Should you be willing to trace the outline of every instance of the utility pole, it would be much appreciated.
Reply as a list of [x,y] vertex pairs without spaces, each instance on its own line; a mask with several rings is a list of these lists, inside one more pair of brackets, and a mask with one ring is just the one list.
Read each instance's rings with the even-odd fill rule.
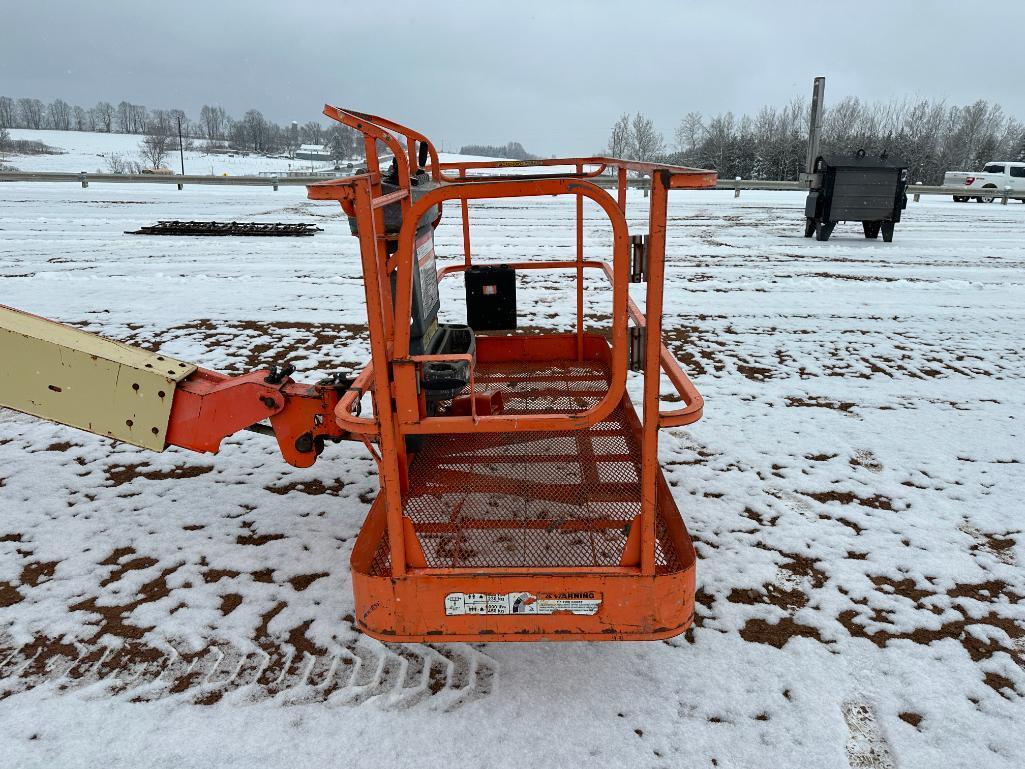
[[[179,143],[180,160],[182,177],[185,175],[182,132],[181,117],[177,116],[177,124]],[[183,189],[183,184],[179,183],[178,187],[179,191]]]

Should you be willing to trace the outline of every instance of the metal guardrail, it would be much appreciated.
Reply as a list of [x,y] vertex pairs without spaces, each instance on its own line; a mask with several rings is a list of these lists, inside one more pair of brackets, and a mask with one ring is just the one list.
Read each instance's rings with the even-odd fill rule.
[[80,182],[83,188],[88,187],[90,183],[142,183],[175,184],[180,189],[187,185],[269,186],[276,190],[281,186],[302,186],[332,178],[323,176],[223,176],[201,175],[151,174],[116,174],[73,172],[14,172],[0,171],[0,182]]
[[[0,182],[79,182],[84,189],[91,183],[141,183],[174,184],[180,189],[187,185],[266,186],[276,191],[281,186],[303,186],[333,178],[322,176],[229,176],[150,174],[116,174],[73,172],[32,172],[0,171]],[[915,184],[908,187],[908,193],[917,203],[921,195],[942,195],[972,198],[981,197],[999,199],[1004,205],[1010,200],[1025,200],[1025,191],[995,188],[985,190]],[[807,181],[783,181],[767,180],[719,179],[715,189],[733,190],[738,198],[742,190],[802,191],[808,188]],[[639,178],[632,178],[627,181],[630,187],[647,189],[648,180]],[[612,177],[598,177],[591,180],[602,186],[616,186]]]

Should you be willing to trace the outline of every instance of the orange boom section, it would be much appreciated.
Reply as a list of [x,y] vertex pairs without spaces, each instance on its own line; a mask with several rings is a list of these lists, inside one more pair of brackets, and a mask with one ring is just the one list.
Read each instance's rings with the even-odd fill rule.
[[[392,641],[624,640],[665,638],[685,631],[693,619],[695,556],[693,546],[657,460],[658,429],[689,424],[701,418],[702,399],[661,340],[667,197],[670,189],[713,187],[714,172],[595,156],[546,160],[442,163],[426,136],[382,117],[327,106],[324,113],[363,134],[368,168],[354,177],[310,185],[309,198],[339,201],[359,241],[366,296],[372,361],[339,398],[334,412],[339,431],[364,441],[379,464],[381,489],[360,532],[351,557],[358,623],[370,636]],[[576,201],[576,259],[509,264],[492,273],[473,263],[469,201],[544,196],[570,197]],[[567,334],[510,333],[509,301],[517,272],[548,269],[575,272],[576,329]],[[459,272],[482,289],[474,300],[501,309],[503,328],[489,324],[478,311],[474,326],[438,323],[439,281]],[[458,201],[462,220],[463,263],[436,269],[433,235],[448,202]],[[611,328],[602,334],[586,327],[584,270],[592,270],[611,281]],[[583,200],[590,199],[608,218],[612,233],[611,261],[584,259]],[[631,236],[625,216],[627,179],[630,172],[651,177],[648,233]],[[644,376],[639,415],[625,387],[631,368]],[[661,411],[659,391],[663,372],[683,405]],[[629,283],[647,282],[643,311],[629,297]],[[373,399],[373,415],[359,413],[365,392]],[[381,146],[392,154],[391,167],[382,170]],[[616,197],[596,182],[614,179]]]

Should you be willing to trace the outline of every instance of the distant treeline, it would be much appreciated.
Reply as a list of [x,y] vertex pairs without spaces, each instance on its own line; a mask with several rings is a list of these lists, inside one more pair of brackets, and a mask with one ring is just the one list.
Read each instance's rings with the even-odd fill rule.
[[530,160],[537,159],[538,156],[528,153],[519,142],[510,142],[505,145],[482,145],[472,144],[461,147],[460,154],[499,158],[503,158],[521,160]]
[[293,157],[301,144],[326,145],[333,159],[342,160],[356,156],[362,150],[362,137],[352,129],[337,123],[327,126],[316,121],[282,126],[265,118],[259,110],[249,110],[237,120],[218,105],[203,105],[196,120],[180,109],[149,109],[145,106],[122,101],[116,105],[102,101],[91,107],[73,105],[59,98],[47,104],[38,99],[0,96],[0,129],[13,128],[48,129],[66,131],[95,131],[109,133],[138,134],[155,137],[177,137],[179,120],[184,140],[205,140],[209,147],[222,147],[236,151]]
[[[1005,114],[1001,106],[981,100],[966,106],[948,106],[945,102],[897,100],[886,103],[870,103],[848,96],[824,110],[820,152],[844,154],[863,149],[872,156],[886,152],[907,161],[911,180],[938,185],[947,170],[978,170],[990,160],[1025,160],[1025,124]],[[781,108],[766,105],[755,115],[724,113],[709,118],[698,112],[688,113],[679,123],[671,149],[644,114],[623,115],[613,128],[606,150],[612,155],[632,159],[655,160],[716,170],[722,178],[793,180],[804,170],[811,108],[808,101],[796,99]]]

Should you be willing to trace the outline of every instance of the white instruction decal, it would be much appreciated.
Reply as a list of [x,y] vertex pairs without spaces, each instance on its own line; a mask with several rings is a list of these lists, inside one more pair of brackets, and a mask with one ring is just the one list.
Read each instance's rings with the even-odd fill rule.
[[450,616],[471,615],[540,614],[547,615],[559,613],[567,613],[590,616],[596,614],[602,601],[601,593],[589,592],[541,593],[518,592],[494,594],[464,593],[450,593],[445,598],[445,613]]
[[422,309],[426,314],[439,303],[439,290],[433,239],[433,234],[417,244],[415,255],[419,268],[420,289]]

